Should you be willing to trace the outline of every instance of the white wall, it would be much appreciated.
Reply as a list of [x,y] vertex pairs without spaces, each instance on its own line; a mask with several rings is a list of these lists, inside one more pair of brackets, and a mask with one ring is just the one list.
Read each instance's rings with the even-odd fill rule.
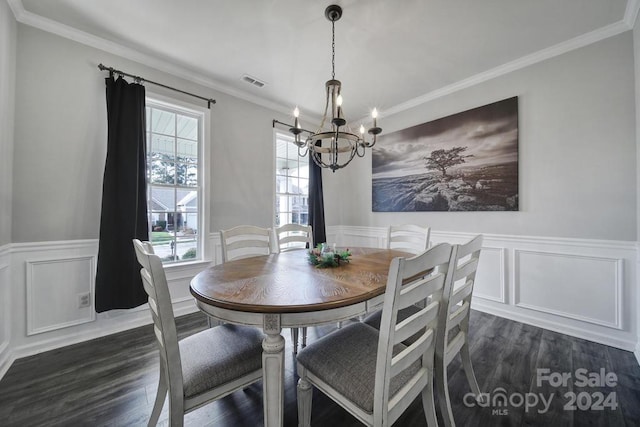
[[[211,230],[247,222],[267,226],[272,222],[272,162],[273,147],[271,122],[273,118],[284,119],[278,113],[115,56],[20,24],[18,31],[16,122],[14,175],[13,223],[13,242],[27,242],[98,238],[102,177],[106,147],[106,111],[104,89],[105,72],[100,72],[96,67],[100,63],[192,92],[214,97],[218,102],[211,108],[212,146],[211,170],[213,185],[211,192]],[[176,93],[164,91],[149,84],[149,90],[176,97]],[[198,102],[192,98],[181,96],[187,102]]]
[[4,361],[8,356],[10,333],[10,307],[9,303],[10,293],[10,256],[9,245],[11,241],[11,223],[12,173],[14,140],[13,133],[14,109],[15,65],[17,26],[13,15],[6,2],[0,0],[0,373]]
[[[99,228],[102,183],[107,133],[104,77],[108,74],[97,69],[99,63],[191,92],[216,99],[210,111],[212,145],[208,162],[211,174],[209,223],[207,228],[213,232],[243,223],[271,226],[273,218],[273,140],[272,119],[285,120],[281,113],[230,96],[123,58],[19,23],[17,33],[15,132],[15,152],[13,164],[13,216],[11,254],[11,298],[2,307],[12,307],[10,322],[12,333],[11,346],[14,358],[125,329],[151,321],[146,306],[133,310],[116,310],[96,315],[92,310],[77,308],[76,298],[78,293],[92,290]],[[197,310],[189,291],[189,280],[207,264],[203,263],[195,266],[171,268],[168,277],[176,314]],[[148,91],[194,103],[201,101],[150,85]],[[205,242],[211,248],[211,237],[206,233]],[[208,255],[216,259],[215,251]]]
[[477,232],[531,236],[544,236],[635,241],[637,225],[636,143],[635,137],[633,45],[632,32],[627,32],[619,35],[505,75],[435,100],[379,121],[385,132],[391,132],[513,96],[519,96],[519,212],[464,212],[372,213],[371,208],[371,158],[356,159],[344,170],[325,175],[325,195],[340,195],[340,199],[327,201],[327,222],[332,225],[382,226],[392,223],[421,223],[443,231]]

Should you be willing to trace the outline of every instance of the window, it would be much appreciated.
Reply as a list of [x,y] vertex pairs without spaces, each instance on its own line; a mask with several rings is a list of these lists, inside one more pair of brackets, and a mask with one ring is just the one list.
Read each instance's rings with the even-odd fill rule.
[[166,263],[175,263],[202,259],[202,182],[202,146],[204,113],[148,98],[146,103],[147,153],[147,201],[151,242],[157,255]]
[[275,225],[280,226],[286,224],[293,223],[307,225],[308,220],[309,168],[308,169],[309,156],[300,157],[291,137],[283,133],[275,132],[276,153],[275,166],[276,171],[275,212]]

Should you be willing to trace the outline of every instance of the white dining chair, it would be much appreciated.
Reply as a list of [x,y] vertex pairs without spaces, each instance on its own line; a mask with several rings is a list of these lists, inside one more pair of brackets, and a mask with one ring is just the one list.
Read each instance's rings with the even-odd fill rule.
[[[435,379],[437,394],[445,426],[455,426],[448,389],[448,380],[447,367],[459,352],[461,356],[463,369],[471,391],[475,394],[477,399],[481,399],[482,395],[474,372],[470,357],[468,340],[470,307],[474,283],[480,255],[483,238],[481,234],[467,243],[455,246],[450,268],[452,279],[451,293],[446,296],[447,311],[443,313],[439,323],[438,340],[436,349]],[[381,312],[376,312],[366,317],[363,322],[375,328],[380,328],[381,320]],[[397,313],[400,321],[410,317],[419,311],[419,307],[410,306]],[[416,337],[409,337],[403,343],[408,346],[414,341]]]
[[452,277],[451,295],[447,299],[447,310],[443,312],[440,321],[440,329],[436,351],[435,379],[440,411],[443,416],[444,426],[455,426],[449,395],[447,367],[456,355],[460,354],[465,375],[470,388],[475,395],[477,399],[481,400],[482,396],[472,365],[469,348],[469,319],[472,294],[484,236],[478,235],[466,244],[456,245],[451,265]]
[[[308,249],[313,249],[313,238],[312,227],[308,225],[294,224],[286,224],[275,228],[275,233],[279,251],[282,252],[293,250]],[[306,346],[307,334],[307,327],[297,328],[291,328],[291,337],[293,349],[293,353],[297,354],[299,335],[300,329],[302,332],[302,338],[301,347]]]
[[410,224],[403,225],[392,225],[387,228],[387,248],[400,250],[414,254],[418,254],[423,252],[428,249],[430,237],[430,227],[426,227]]
[[255,328],[231,325],[223,325],[196,333],[179,341],[177,335],[171,297],[161,260],[154,252],[151,243],[134,239],[133,242],[137,258],[142,267],[141,274],[154,324],[154,332],[160,352],[160,371],[158,387],[154,405],[148,426],[156,426],[168,393],[169,425],[173,427],[183,425],[184,414],[214,400],[218,399],[262,379],[262,348],[263,334]]
[[250,257],[271,254],[273,245],[271,228],[263,228],[251,225],[242,225],[229,229],[221,230],[222,262]]
[[[310,426],[313,385],[367,426],[391,426],[417,396],[421,395],[428,426],[437,426],[433,388],[433,367],[437,327],[445,306],[442,297],[450,292],[451,280],[448,268],[452,254],[452,247],[448,244],[440,244],[417,256],[410,258],[395,258],[390,265],[382,313],[381,327],[379,331],[363,323],[354,323],[336,331],[300,350],[297,356],[299,380],[298,385],[298,418],[300,426]],[[399,311],[431,296],[430,304],[403,321],[398,320]],[[408,346],[401,343],[411,336],[416,336],[415,342]]]

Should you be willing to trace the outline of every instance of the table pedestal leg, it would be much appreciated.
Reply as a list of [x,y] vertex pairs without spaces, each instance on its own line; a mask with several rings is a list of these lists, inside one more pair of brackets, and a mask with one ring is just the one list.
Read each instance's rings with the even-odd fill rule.
[[263,395],[264,417],[264,425],[267,427],[283,426],[284,398],[284,353],[285,341],[281,334],[280,316],[276,314],[265,314],[263,328],[266,336],[263,342],[263,353],[262,357],[263,371]]

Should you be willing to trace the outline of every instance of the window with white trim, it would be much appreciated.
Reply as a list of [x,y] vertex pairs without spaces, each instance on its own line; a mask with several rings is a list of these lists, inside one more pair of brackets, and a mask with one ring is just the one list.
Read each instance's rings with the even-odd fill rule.
[[204,114],[200,111],[187,109],[182,106],[147,98],[146,104],[147,154],[147,200],[149,224],[149,236],[155,252],[162,259],[164,264],[187,262],[203,259],[203,232],[202,161],[204,130]]
[[293,143],[293,139],[287,134],[275,132],[275,190],[275,226],[293,223],[307,225],[309,220],[308,210],[309,188],[309,156],[299,157],[298,148]]

